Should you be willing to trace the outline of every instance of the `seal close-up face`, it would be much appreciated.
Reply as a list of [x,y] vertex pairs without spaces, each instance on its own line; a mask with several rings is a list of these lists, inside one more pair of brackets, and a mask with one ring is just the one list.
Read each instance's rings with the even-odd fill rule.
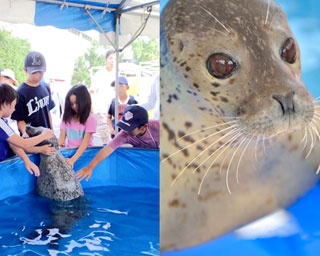
[[161,250],[171,250],[189,247],[217,237],[278,209],[288,206],[308,191],[318,181],[319,159],[319,107],[305,87],[301,78],[300,53],[298,44],[288,25],[286,15],[274,1],[266,0],[175,0],[168,3],[161,15],[161,157],[160,187],[161,191],[160,212]]

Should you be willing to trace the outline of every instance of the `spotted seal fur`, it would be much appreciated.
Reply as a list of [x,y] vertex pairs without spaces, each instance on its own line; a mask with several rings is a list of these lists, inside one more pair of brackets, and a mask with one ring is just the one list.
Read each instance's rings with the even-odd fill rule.
[[[40,153],[41,160],[40,161],[40,175],[37,179],[37,185],[36,190],[39,195],[45,197],[58,201],[69,201],[84,195],[83,190],[73,170],[70,165],[68,165],[65,159],[62,155],[59,150],[57,138],[54,136],[49,140],[45,140],[38,145],[52,144],[56,149],[54,154],[48,156]],[[41,133],[44,128],[42,127],[33,127],[27,124],[26,130],[27,134],[31,137],[36,136]]]
[[319,107],[306,89],[301,79],[299,46],[289,27],[285,14],[275,2],[270,0],[175,0],[168,3],[161,15],[161,144],[160,215],[161,251],[188,247],[208,241],[280,208],[288,206],[309,190],[318,180],[316,173],[319,167]]

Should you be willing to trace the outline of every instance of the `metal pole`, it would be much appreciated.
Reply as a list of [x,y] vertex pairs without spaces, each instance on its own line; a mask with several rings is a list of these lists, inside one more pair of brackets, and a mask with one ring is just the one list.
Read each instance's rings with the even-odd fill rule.
[[[117,123],[118,119],[118,95],[119,79],[119,36],[120,18],[121,14],[117,14],[116,19],[116,33],[115,38],[116,64],[116,68],[115,87],[115,117],[114,115],[115,120],[115,124]],[[119,128],[115,127],[115,134],[119,133],[118,132],[118,129]]]

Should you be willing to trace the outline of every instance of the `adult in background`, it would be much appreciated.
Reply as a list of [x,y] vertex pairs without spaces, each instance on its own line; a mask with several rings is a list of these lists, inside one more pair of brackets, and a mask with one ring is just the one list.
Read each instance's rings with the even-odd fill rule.
[[115,89],[110,85],[114,81],[116,76],[114,67],[116,59],[116,55],[114,50],[108,50],[105,56],[105,68],[102,69],[96,72],[92,78],[91,84],[90,88],[92,92],[93,111],[97,120],[97,134],[100,135],[103,144],[107,144],[111,138],[109,127],[107,123],[107,117],[110,104],[112,100],[115,96]]
[[158,74],[153,81],[147,98],[146,101],[139,104],[141,106],[147,110],[149,111],[150,110],[154,109],[154,116],[153,114],[154,119],[159,120],[160,118],[160,87],[159,85],[160,81],[160,77]]

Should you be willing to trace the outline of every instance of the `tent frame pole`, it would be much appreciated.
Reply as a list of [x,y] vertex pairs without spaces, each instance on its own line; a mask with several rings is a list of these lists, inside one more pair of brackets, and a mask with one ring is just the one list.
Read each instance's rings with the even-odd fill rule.
[[119,51],[120,53],[119,44],[119,38],[120,22],[121,14],[117,14],[116,19],[116,28],[115,43],[116,61],[116,65],[115,70],[116,68],[115,85],[115,117],[114,115],[115,123],[115,135],[117,135],[118,131],[116,124],[118,120],[118,99],[119,93],[118,89],[119,85]]

